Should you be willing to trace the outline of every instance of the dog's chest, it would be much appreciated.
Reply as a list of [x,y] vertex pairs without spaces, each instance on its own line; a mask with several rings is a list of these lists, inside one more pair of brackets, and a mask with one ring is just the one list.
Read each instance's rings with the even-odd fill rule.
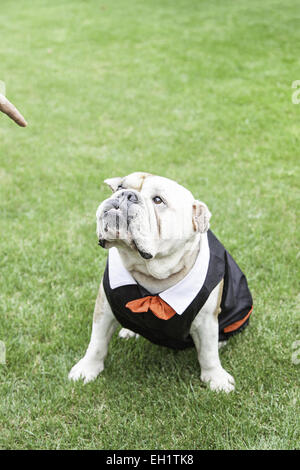
[[[209,231],[207,236],[208,250],[203,250],[204,255],[200,253],[192,269],[185,278],[175,285],[158,294],[160,304],[164,303],[175,311],[174,315],[165,319],[159,318],[150,308],[146,311],[131,311],[126,305],[135,301],[155,296],[140,285],[124,267],[116,250],[110,253],[104,276],[104,287],[107,298],[114,314],[121,325],[145,337],[153,343],[170,347],[176,349],[182,349],[194,345],[190,333],[190,328],[193,321],[207,300],[214,288],[224,279],[224,287],[219,318],[219,336],[221,340],[226,338],[240,329],[252,306],[252,298],[244,275],[232,258],[215,236]],[[237,325],[237,328],[230,328],[230,325]]]

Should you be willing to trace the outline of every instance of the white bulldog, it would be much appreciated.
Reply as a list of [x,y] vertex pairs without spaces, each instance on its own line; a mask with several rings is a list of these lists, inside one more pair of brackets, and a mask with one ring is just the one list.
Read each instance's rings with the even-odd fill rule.
[[[103,369],[110,339],[120,322],[124,328],[120,331],[119,336],[125,338],[141,334],[155,343],[181,349],[193,343],[197,350],[201,371],[201,380],[209,385],[212,390],[229,392],[234,390],[234,378],[222,368],[219,357],[219,325],[218,316],[220,312],[223,288],[223,275],[212,284],[211,292],[203,296],[207,289],[204,285],[208,278],[213,279],[214,275],[210,266],[210,243],[208,239],[209,222],[211,215],[206,205],[202,202],[195,200],[191,192],[172,180],[163,177],[137,172],[123,178],[119,177],[105,180],[112,190],[114,194],[102,203],[97,210],[97,235],[101,246],[109,249],[109,260],[105,275],[101,282],[95,306],[91,339],[85,355],[70,371],[69,378],[76,381],[81,378],[87,383],[95,379]],[[236,322],[226,329],[235,328],[241,323]],[[181,339],[181,334],[187,328],[185,337]]]

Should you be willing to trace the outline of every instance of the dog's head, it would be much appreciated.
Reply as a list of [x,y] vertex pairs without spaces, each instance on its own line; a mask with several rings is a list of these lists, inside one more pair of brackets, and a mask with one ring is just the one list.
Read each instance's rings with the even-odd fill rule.
[[174,181],[167,178],[140,172],[136,172],[124,177],[117,177],[105,180],[113,192],[112,196],[101,203],[96,213],[97,223],[97,232],[99,243],[102,247],[109,248],[113,246],[122,246],[132,250],[137,250],[142,258],[149,259],[168,256],[180,249],[183,245],[192,240],[197,234],[207,231],[209,227],[209,220],[211,215],[206,205],[202,202],[195,200],[191,192]]

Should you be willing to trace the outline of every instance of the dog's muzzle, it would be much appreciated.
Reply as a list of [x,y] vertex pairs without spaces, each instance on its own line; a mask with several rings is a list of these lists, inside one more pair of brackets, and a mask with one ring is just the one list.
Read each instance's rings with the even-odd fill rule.
[[[112,230],[115,231],[116,238],[119,238],[120,229],[128,230],[130,222],[134,218],[132,208],[132,206],[139,203],[139,199],[137,194],[133,191],[129,190],[120,190],[111,198],[104,202],[101,219],[103,219],[104,233]],[[105,240],[101,238],[99,241],[99,246],[105,247]]]
[[[116,239],[119,238],[124,229],[128,232],[130,223],[137,216],[133,206],[138,204],[141,202],[137,193],[131,190],[118,190],[113,197],[104,202],[101,219],[103,217],[104,232],[108,232],[110,230],[115,230]],[[151,259],[153,256],[149,253],[144,251],[137,246],[135,240],[131,240],[132,245],[144,259]],[[104,238],[100,238],[98,244],[105,249],[106,240]]]

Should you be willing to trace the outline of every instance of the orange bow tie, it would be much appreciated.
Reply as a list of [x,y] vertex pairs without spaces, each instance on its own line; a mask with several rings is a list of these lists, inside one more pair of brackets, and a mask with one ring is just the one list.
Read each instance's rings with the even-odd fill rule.
[[177,312],[165,302],[158,296],[148,296],[143,298],[142,298],[128,302],[125,306],[135,313],[139,313],[146,312],[150,309],[155,316],[163,320],[167,320],[173,317]]

